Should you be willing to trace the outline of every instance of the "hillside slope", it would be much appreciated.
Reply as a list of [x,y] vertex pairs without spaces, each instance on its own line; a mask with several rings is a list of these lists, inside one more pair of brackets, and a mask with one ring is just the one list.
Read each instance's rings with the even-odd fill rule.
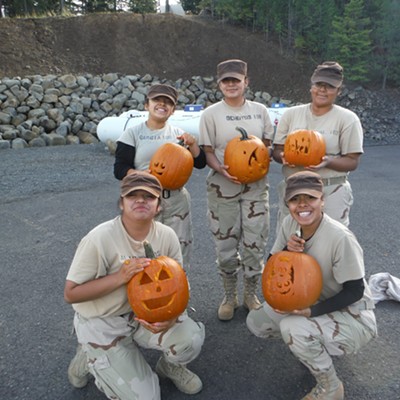
[[216,65],[219,61],[229,58],[242,58],[248,62],[251,89],[267,91],[272,95],[299,101],[308,99],[308,90],[310,71],[305,71],[299,64],[282,56],[274,44],[266,42],[263,36],[254,34],[242,29],[234,28],[223,23],[196,16],[180,16],[169,14],[136,15],[129,13],[92,14],[85,16],[30,19],[0,19],[0,78],[4,76],[10,77],[52,73],[86,73],[99,74],[111,72],[126,74],[150,74],[173,80],[195,76],[208,76],[215,75]]

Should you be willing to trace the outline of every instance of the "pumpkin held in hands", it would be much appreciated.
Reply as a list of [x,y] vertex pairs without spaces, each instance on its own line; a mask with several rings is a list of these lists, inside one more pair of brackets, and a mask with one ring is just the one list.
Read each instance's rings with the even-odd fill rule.
[[192,173],[194,165],[193,157],[189,150],[183,146],[183,140],[178,143],[165,143],[154,153],[150,161],[149,169],[151,174],[157,177],[164,189],[175,190],[182,188],[189,179]]
[[229,141],[225,149],[224,158],[224,164],[229,166],[228,173],[237,178],[240,183],[251,183],[259,180],[268,173],[270,161],[270,158],[268,149],[258,137],[248,134],[243,128],[237,127],[236,129],[242,134],[234,138]]
[[284,157],[286,162],[293,165],[306,167],[307,166],[316,165],[320,164],[326,153],[326,146],[324,137],[318,131],[299,129],[301,130],[296,130],[288,134],[284,146]]
[[132,277],[127,286],[127,295],[129,303],[136,316],[137,317],[151,323],[170,320],[177,317],[186,309],[189,299],[189,287],[185,271],[174,259],[166,256],[162,256],[155,258],[154,253],[149,243],[145,243],[145,247],[146,257],[151,259],[150,265]]
[[282,311],[288,311],[299,310],[312,306],[318,299],[322,289],[322,274],[320,266],[313,257],[304,253],[283,251],[271,255],[265,266],[262,276],[262,289],[264,297],[268,304],[273,308]]

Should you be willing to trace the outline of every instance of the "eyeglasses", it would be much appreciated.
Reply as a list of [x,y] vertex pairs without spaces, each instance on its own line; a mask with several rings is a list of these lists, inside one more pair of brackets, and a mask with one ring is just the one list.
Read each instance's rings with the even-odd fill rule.
[[312,86],[319,90],[321,90],[323,89],[329,92],[332,92],[337,90],[338,88],[335,87],[325,82],[316,82],[318,83],[314,83]]
[[228,77],[223,79],[219,82],[222,83],[225,85],[234,84],[238,84],[242,82],[242,80],[236,78],[230,77]]

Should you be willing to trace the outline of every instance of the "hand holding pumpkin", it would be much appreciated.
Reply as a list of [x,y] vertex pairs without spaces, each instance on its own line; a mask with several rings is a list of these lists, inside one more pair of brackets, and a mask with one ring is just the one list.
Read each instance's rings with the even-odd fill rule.
[[297,167],[296,166],[295,164],[291,164],[286,161],[284,154],[284,152],[281,152],[280,155],[282,162],[283,165],[293,168]]
[[157,334],[162,333],[167,331],[175,324],[176,320],[176,318],[171,319],[171,320],[156,322],[151,323],[142,319],[138,318],[134,319],[141,324],[144,328],[148,330],[154,334]]
[[177,137],[177,139],[182,140],[186,146],[192,146],[196,144],[196,138],[192,135],[186,132],[185,133]]
[[316,165],[311,165],[304,168],[313,171],[318,171],[318,170],[323,168],[328,167],[329,164],[331,160],[331,157],[327,156],[323,156],[322,159],[321,163],[320,163]]
[[288,241],[287,246],[288,251],[297,252],[303,252],[304,250],[305,241],[303,238],[296,236],[298,235],[292,234],[294,235],[291,235]]
[[144,258],[134,258],[136,259],[131,259],[125,260],[120,269],[117,273],[124,284],[129,282],[134,275],[141,271],[150,264],[150,259]]
[[282,311],[275,309],[274,311],[280,314],[288,314],[297,315],[305,317],[310,317],[311,315],[311,308],[307,307],[307,308],[299,310],[296,309],[291,311]]
[[241,184],[241,183],[237,178],[236,176],[233,176],[229,174],[229,166],[227,165],[222,165],[221,163],[219,171],[217,171],[227,179],[233,183],[237,184]]

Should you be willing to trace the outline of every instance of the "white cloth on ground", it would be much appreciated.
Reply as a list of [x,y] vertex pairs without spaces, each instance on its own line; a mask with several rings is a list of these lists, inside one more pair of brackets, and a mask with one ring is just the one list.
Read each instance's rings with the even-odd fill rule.
[[387,300],[391,300],[400,301],[400,279],[391,275],[392,274],[385,272],[373,274],[369,277],[368,284],[371,290],[373,299],[375,304],[381,301]]

